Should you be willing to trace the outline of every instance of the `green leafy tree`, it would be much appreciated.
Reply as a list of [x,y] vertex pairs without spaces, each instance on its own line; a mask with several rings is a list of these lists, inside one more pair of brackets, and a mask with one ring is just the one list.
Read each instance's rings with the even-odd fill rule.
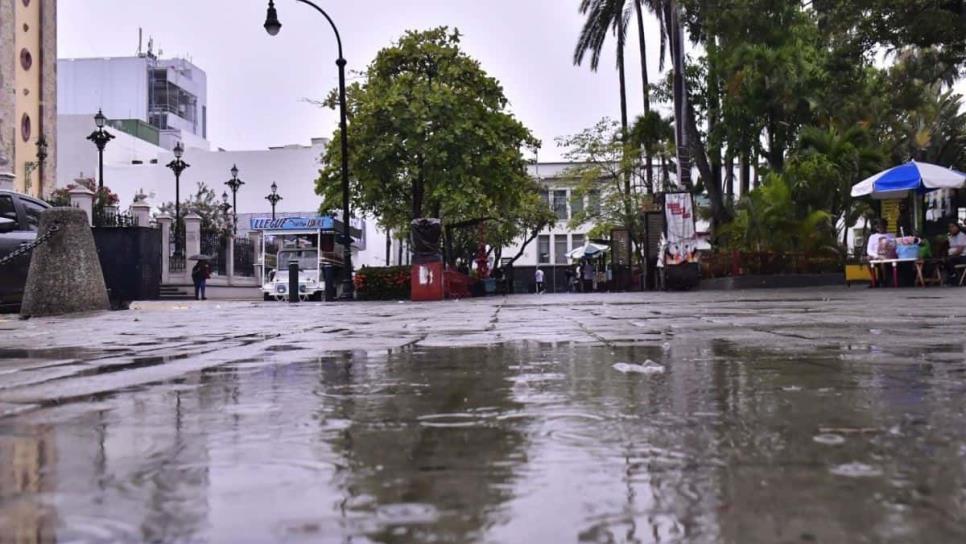
[[[190,213],[195,213],[201,217],[201,230],[208,232],[214,232],[227,233],[229,229],[229,219],[221,208],[222,202],[213,189],[207,186],[205,182],[198,182],[195,192],[188,195],[187,199],[182,200],[180,205],[181,221],[183,222],[185,216]],[[159,205],[159,213],[168,215],[174,218],[175,212],[175,203],[170,201]]]
[[639,243],[643,238],[644,228],[639,211],[647,196],[640,192],[625,192],[623,183],[624,173],[632,171],[638,160],[635,156],[624,153],[624,145],[621,140],[621,126],[615,121],[606,118],[578,134],[557,138],[558,146],[565,148],[564,158],[575,164],[566,170],[565,175],[577,180],[573,193],[575,198],[588,199],[588,204],[583,209],[572,214],[569,225],[572,230],[588,223],[593,225],[589,232],[590,237],[608,237],[612,228],[627,228],[631,236],[639,262],[643,263],[643,246]]
[[[351,194],[355,209],[376,217],[382,226],[402,235],[408,234],[412,219],[429,216],[441,219],[447,236],[452,236],[454,231],[493,221],[519,225],[516,219],[527,212],[525,203],[537,192],[527,173],[523,149],[540,146],[529,130],[508,111],[508,101],[500,84],[460,48],[460,32],[442,27],[424,31],[408,31],[399,41],[379,52],[359,81],[348,92]],[[322,210],[337,209],[341,205],[340,138],[337,131],[325,153],[325,165],[316,184],[317,193],[323,197]],[[332,94],[325,103],[335,106]]]

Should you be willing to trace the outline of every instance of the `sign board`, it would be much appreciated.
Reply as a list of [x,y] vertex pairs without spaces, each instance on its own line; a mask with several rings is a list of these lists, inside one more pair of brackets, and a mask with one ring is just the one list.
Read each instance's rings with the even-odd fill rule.
[[629,266],[631,263],[631,247],[630,234],[627,229],[612,229],[611,232],[613,263],[622,266]]
[[250,226],[252,230],[331,230],[335,227],[332,217],[322,216],[315,217],[280,217],[276,219],[261,217],[252,217],[250,220]]
[[887,223],[888,232],[898,235],[899,231],[899,219],[901,211],[901,200],[897,199],[891,199],[881,201],[881,216]]
[[694,202],[691,194],[686,192],[665,194],[666,244],[663,252],[660,256],[659,266],[674,265],[697,262],[697,243],[694,212]]
[[667,242],[692,241],[696,237],[693,200],[690,193],[683,192],[681,193],[666,193],[665,198],[665,207],[667,226]]

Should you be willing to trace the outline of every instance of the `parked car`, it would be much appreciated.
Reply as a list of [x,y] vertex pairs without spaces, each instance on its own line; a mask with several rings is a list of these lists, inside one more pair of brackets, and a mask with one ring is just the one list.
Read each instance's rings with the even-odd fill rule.
[[[0,190],[0,259],[36,239],[39,227],[41,212],[50,207],[47,203],[29,196],[12,191]],[[0,266],[0,309],[16,309],[22,299],[30,261],[29,253]]]

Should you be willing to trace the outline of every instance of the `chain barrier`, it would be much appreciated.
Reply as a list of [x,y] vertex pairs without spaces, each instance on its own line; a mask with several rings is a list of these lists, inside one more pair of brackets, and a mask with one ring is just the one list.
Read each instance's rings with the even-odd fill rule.
[[36,248],[50,240],[61,228],[57,222],[48,227],[47,231],[42,235],[38,237],[32,242],[24,244],[16,250],[4,257],[0,258],[0,266],[3,266],[30,252]]

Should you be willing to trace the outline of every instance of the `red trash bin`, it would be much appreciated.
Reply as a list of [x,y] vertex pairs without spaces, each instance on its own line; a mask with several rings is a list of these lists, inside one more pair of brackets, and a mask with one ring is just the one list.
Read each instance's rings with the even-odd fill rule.
[[444,296],[444,263],[440,261],[413,264],[411,268],[411,301],[436,301],[443,300]]

